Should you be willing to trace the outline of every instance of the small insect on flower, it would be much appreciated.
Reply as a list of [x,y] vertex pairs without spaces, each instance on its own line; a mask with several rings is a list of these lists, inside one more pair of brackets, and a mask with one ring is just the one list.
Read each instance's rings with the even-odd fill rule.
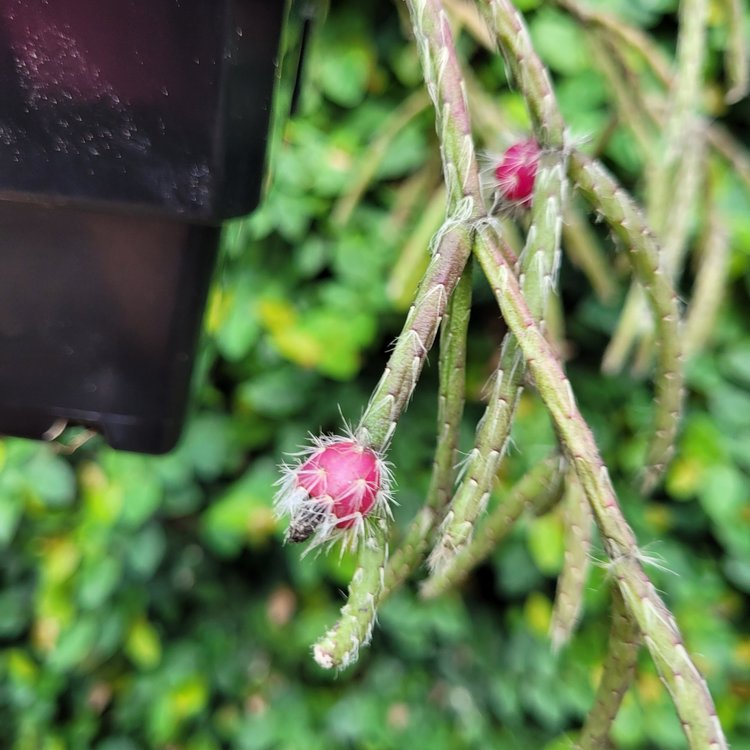
[[529,139],[514,144],[505,151],[500,162],[494,167],[495,207],[504,205],[528,208],[531,204],[540,154],[540,147],[534,139]]
[[389,514],[391,476],[387,465],[373,449],[363,445],[351,437],[331,436],[313,439],[313,445],[301,453],[296,464],[282,466],[282,474],[275,500],[276,513],[280,516],[288,516],[290,520],[285,539],[289,542],[301,542],[311,538],[313,546],[342,539],[344,548],[353,548],[361,537],[366,536],[368,516]]

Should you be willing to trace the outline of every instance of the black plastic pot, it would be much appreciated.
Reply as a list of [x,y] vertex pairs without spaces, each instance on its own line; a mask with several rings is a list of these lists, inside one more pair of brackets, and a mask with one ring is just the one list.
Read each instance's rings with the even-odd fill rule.
[[279,0],[5,0],[0,5],[0,433],[39,438],[61,420],[93,426],[116,448],[156,453],[168,451],[177,441],[184,416],[198,331],[215,258],[221,220],[249,212],[257,202],[263,172],[270,106],[285,2]]

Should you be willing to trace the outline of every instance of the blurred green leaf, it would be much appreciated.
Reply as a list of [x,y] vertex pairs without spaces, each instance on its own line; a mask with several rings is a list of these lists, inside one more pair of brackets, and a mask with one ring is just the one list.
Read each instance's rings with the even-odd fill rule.
[[125,652],[140,669],[148,670],[158,665],[161,659],[162,650],[160,638],[155,628],[144,618],[140,618],[132,623],[125,644]]
[[122,571],[120,560],[110,557],[104,557],[83,568],[78,578],[78,599],[81,606],[85,609],[95,609],[102,606],[119,583]]
[[155,570],[163,558],[166,548],[166,540],[164,531],[160,525],[153,524],[147,526],[134,535],[131,543],[128,548],[127,556],[129,568],[140,576],[146,579],[154,575]]
[[732,466],[715,466],[709,471],[699,494],[701,504],[712,521],[717,534],[730,552],[741,558],[750,557],[750,513],[747,509],[750,504],[750,495],[745,477]]
[[0,637],[9,639],[19,637],[28,624],[30,614],[29,609],[30,600],[29,592],[20,587],[0,591]]
[[541,572],[547,575],[554,575],[560,572],[562,566],[564,551],[564,530],[561,517],[554,513],[549,513],[543,516],[534,519],[530,522],[528,539],[530,552],[535,563]]
[[530,26],[530,30],[533,42],[537,51],[547,65],[555,72],[571,75],[585,71],[591,65],[583,33],[569,17],[558,11],[550,8],[546,8],[534,15]]
[[72,503],[75,497],[76,487],[75,474],[63,458],[55,455],[50,448],[41,447],[34,454],[29,461],[25,463],[21,469],[30,487],[48,507],[53,508],[63,507]]
[[217,498],[203,516],[202,527],[207,543],[216,551],[223,555],[232,555],[237,553],[245,543],[256,545],[267,541],[278,527],[271,506],[271,500],[275,492],[274,483],[278,477],[275,468],[268,460],[256,464],[225,494]]
[[198,476],[205,480],[213,479],[219,476],[222,471],[236,463],[239,458],[239,450],[232,440],[234,429],[232,422],[228,415],[208,413],[196,416],[189,424],[186,433],[179,450],[188,460]]
[[80,617],[67,628],[62,631],[48,660],[51,669],[63,672],[76,668],[80,668],[85,660],[93,650],[97,633],[97,623],[93,617]]
[[10,479],[4,471],[0,476],[0,546],[4,546],[10,543],[14,536],[21,519],[23,511],[23,500],[18,491],[18,486],[12,477]]
[[313,382],[305,373],[301,374],[293,368],[281,368],[261,373],[240,385],[237,391],[237,399],[244,407],[252,409],[256,413],[275,418],[284,418],[302,410],[310,397],[311,389]]
[[720,367],[722,371],[727,377],[735,379],[739,381],[744,385],[750,385],[750,341],[744,341],[740,345],[730,349],[723,354],[720,361]]
[[371,47],[367,38],[344,35],[336,38],[328,37],[323,42],[326,46],[326,54],[320,58],[318,70],[321,86],[327,97],[337,104],[350,107],[356,106],[364,97],[374,61]]

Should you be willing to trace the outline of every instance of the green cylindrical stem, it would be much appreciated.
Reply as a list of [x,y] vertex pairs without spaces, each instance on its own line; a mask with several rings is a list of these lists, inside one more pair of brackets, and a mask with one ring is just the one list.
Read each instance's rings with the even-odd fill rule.
[[750,61],[749,46],[746,34],[745,11],[742,0],[724,0],[727,18],[728,42],[725,57],[725,68],[730,87],[725,96],[727,104],[733,104],[744,98],[750,90]]
[[644,479],[644,489],[651,490],[666,467],[674,450],[674,442],[682,410],[683,384],[680,336],[680,315],[676,294],[660,263],[658,246],[635,203],[602,166],[579,152],[574,152],[569,159],[570,176],[590,203],[601,215],[626,246],[634,273],[645,292],[655,320],[658,344],[655,383],[655,397],[654,432],[647,454],[647,467]]
[[459,435],[465,400],[467,337],[472,297],[472,268],[470,260],[465,268],[460,281],[451,299],[451,304],[441,331],[439,370],[438,415],[438,441],[433,464],[433,471],[426,504],[440,513],[450,500],[455,480]]
[[609,746],[609,735],[625,694],[630,686],[634,677],[638,653],[641,643],[640,632],[637,624],[625,605],[622,595],[615,587],[612,592],[612,620],[607,653],[604,660],[600,682],[596,694],[593,706],[586,719],[577,743],[578,750],[598,750]]
[[471,264],[468,263],[452,296],[447,313],[442,323],[440,342],[438,411],[438,439],[426,504],[419,512],[410,525],[399,549],[391,556],[386,571],[384,585],[384,597],[408,577],[422,560],[437,519],[450,499],[454,483],[459,434],[464,405],[466,346],[472,294]]
[[676,63],[676,73],[663,133],[663,141],[657,145],[652,161],[655,166],[648,189],[648,214],[651,227],[664,242],[671,229],[669,222],[673,205],[673,190],[677,187],[675,179],[678,165],[688,152],[688,140],[694,129],[694,122],[700,111],[703,69],[707,45],[705,39],[708,16],[708,0],[681,0]]
[[685,151],[677,168],[668,229],[664,234],[663,252],[665,260],[665,268],[671,279],[675,279],[681,270],[689,238],[699,206],[699,198],[704,181],[706,148],[705,133],[700,121],[696,116],[686,127],[689,131],[684,134],[683,144]]
[[[469,541],[477,518],[485,508],[500,464],[505,452],[525,370],[520,350],[513,336],[507,334],[501,349],[500,360],[489,395],[489,403],[477,428],[474,448],[465,467],[464,476],[449,506],[437,540],[429,559],[431,569],[436,572]],[[564,155],[559,151],[542,153],[537,170],[530,228],[527,237],[527,242],[519,261],[520,280],[529,305],[537,319],[542,322],[550,290],[556,289],[562,217],[566,186]],[[478,231],[489,231],[485,226]]]
[[590,429],[578,410],[569,381],[526,303],[517,280],[511,269],[487,242],[488,234],[479,233],[474,244],[474,251],[489,281],[506,323],[516,335],[528,366],[534,377],[538,391],[546,405],[594,512],[605,546],[612,557],[617,557],[636,549],[634,536],[621,514],[613,488]]
[[572,462],[590,504],[616,579],[628,607],[637,620],[647,645],[670,691],[692,749],[727,748],[708,689],[686,652],[677,626],[641,567],[640,556],[633,533],[621,512],[614,489],[590,429],[579,412],[570,384],[560,364],[528,307],[512,270],[487,244],[486,235],[479,233],[473,249],[491,285],[504,319],[519,341],[528,366],[534,377],[538,391],[545,403],[554,422],[561,441]]
[[447,510],[439,535],[428,560],[431,571],[437,572],[469,542],[477,518],[484,511],[496,477],[499,466],[508,444],[510,429],[521,390],[520,386],[524,370],[517,344],[511,338],[507,338],[501,350],[501,367],[496,371],[489,397],[489,403],[477,428],[474,447],[465,466],[464,476]]
[[564,147],[564,122],[558,107],[548,72],[535,53],[528,30],[523,18],[510,0],[482,0],[481,5],[496,36],[501,50],[529,109],[534,133],[540,145],[544,147],[560,148]]
[[[696,121],[696,129],[688,138],[687,151],[678,166],[668,233],[666,233],[662,250],[662,264],[668,277],[672,279],[678,278],[688,246],[688,241],[693,228],[698,207],[697,200],[704,182],[706,162],[705,134]],[[646,303],[642,289],[638,286],[630,290],[636,294],[636,310],[640,312],[641,320],[646,319],[649,324],[641,328],[641,339],[633,365],[633,372],[638,375],[646,372],[650,366],[653,354],[654,332],[650,318],[646,318]],[[634,332],[638,329],[638,325],[630,327],[630,331]]]
[[338,622],[313,646],[313,654],[316,662],[325,669],[343,669],[356,661],[358,657],[359,649],[369,643],[376,618],[376,611],[382,593],[384,572],[388,551],[386,522],[382,519],[378,519],[375,531],[365,537],[361,544],[357,567],[350,583],[347,601],[342,609]]
[[609,374],[615,374],[621,372],[625,366],[638,339],[643,333],[649,331],[651,327],[651,321],[642,290],[638,284],[634,282],[629,289],[615,330],[605,350],[602,360],[602,372]]
[[674,702],[690,746],[695,750],[726,750],[728,746],[718,719],[714,705],[704,680],[689,656],[676,623],[635,557],[624,556],[612,560],[611,568],[627,607],[636,620],[662,680]]
[[470,543],[437,572],[430,576],[422,585],[421,594],[426,598],[432,598],[463,581],[472,569],[481,563],[510,531],[526,509],[534,513],[549,509],[559,498],[562,492],[565,462],[557,453],[536,465],[513,487],[488,516]]
[[440,0],[406,0],[409,10],[426,85],[435,106],[437,130],[440,142],[445,180],[449,195],[448,204],[450,214],[465,195],[473,202],[471,210],[476,217],[482,213],[482,197],[464,85],[457,59],[449,22]]
[[708,340],[713,330],[719,308],[724,298],[723,292],[728,272],[731,250],[729,233],[726,224],[714,205],[709,210],[709,219],[691,300],[687,311],[683,337],[685,354],[687,358],[699,352]]
[[[703,180],[705,161],[705,134],[696,119],[693,132],[686,136],[686,152],[677,167],[671,204],[671,211],[668,222],[670,231],[664,233],[664,240],[661,252],[661,265],[668,277],[674,280],[678,275],[683,263],[695,217],[697,200]],[[631,348],[640,337],[641,343],[634,367],[635,373],[641,373],[648,367],[653,341],[653,323],[647,312],[647,303],[640,285],[634,284],[630,289],[619,324],[603,360],[603,369],[608,372],[617,372],[622,368]]]
[[412,520],[398,548],[390,558],[387,565],[384,578],[383,599],[386,598],[409,578],[424,559],[429,542],[430,537],[433,532],[439,517],[433,508],[425,505],[421,507],[417,514]]
[[550,634],[553,650],[557,651],[569,641],[581,617],[586,583],[591,560],[590,556],[593,520],[590,507],[582,488],[574,472],[569,473],[564,502],[565,548],[563,568],[558,580],[550,630]]
[[540,154],[536,177],[530,224],[524,249],[519,260],[519,280],[530,308],[537,319],[543,322],[545,310],[550,293],[555,293],[560,262],[560,245],[564,210],[567,200],[567,156],[563,151],[555,150]]
[[[585,9],[575,0],[555,0],[560,6],[565,8],[586,23],[594,24],[607,31],[614,45],[613,50],[622,61],[631,50],[641,56],[662,85],[670,88],[674,76],[671,63],[649,37],[636,27],[629,25],[623,20],[611,14]],[[697,125],[705,131],[706,138],[712,149],[728,162],[746,185],[750,185],[750,156],[738,141],[722,126],[717,122],[709,122],[704,119]],[[642,95],[642,91],[635,89],[634,94],[639,95],[639,108],[663,128],[669,112],[669,106],[655,107],[653,101]],[[731,34],[743,35],[744,31],[744,24],[731,21]],[[733,6],[741,5],[738,0],[724,0]],[[745,65],[745,72],[750,76],[750,69]]]
[[426,356],[432,345],[449,299],[464,269],[471,248],[471,231],[461,224],[456,224],[444,232],[436,244],[436,248],[421,283],[414,302],[409,311],[402,331],[395,345],[382,376],[355,431],[356,439],[377,450],[384,450],[388,445],[399,418],[408,403],[424,364]]
[[438,411],[438,440],[427,501],[428,506],[441,512],[450,500],[455,479],[458,448],[458,441],[465,400],[467,337],[472,297],[472,262],[468,262],[452,298],[448,316],[443,325],[440,343]]

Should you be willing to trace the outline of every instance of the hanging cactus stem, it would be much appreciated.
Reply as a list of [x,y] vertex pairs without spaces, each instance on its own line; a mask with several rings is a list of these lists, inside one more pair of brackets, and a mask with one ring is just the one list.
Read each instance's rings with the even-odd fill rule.
[[450,499],[455,479],[460,425],[464,407],[466,346],[472,292],[471,262],[469,262],[452,296],[447,313],[443,320],[440,343],[440,382],[438,400],[438,438],[430,483],[425,504],[411,523],[400,546],[391,557],[386,570],[384,586],[384,597],[409,576],[422,561],[437,520],[444,511]]
[[725,284],[729,269],[730,253],[730,238],[725,223],[715,207],[710,210],[704,243],[692,298],[687,311],[684,332],[684,345],[686,357],[690,357],[701,350],[710,337],[723,299],[722,290]]
[[383,588],[383,577],[388,554],[386,522],[381,519],[377,523],[373,534],[369,536],[361,547],[357,567],[350,583],[347,602],[342,609],[340,619],[313,647],[314,660],[325,669],[343,669],[357,661],[360,649],[369,644],[375,622],[377,609]]
[[586,718],[584,726],[578,739],[577,746],[580,750],[596,750],[608,746],[610,732],[625,694],[634,678],[638,653],[641,645],[641,636],[636,622],[628,610],[621,594],[615,587],[612,592],[612,620],[608,648],[593,706]]
[[569,159],[570,177],[592,206],[598,211],[627,248],[632,268],[646,294],[653,313],[657,332],[657,372],[655,378],[655,410],[653,435],[647,454],[647,466],[643,481],[643,491],[651,491],[666,468],[674,450],[674,443],[682,412],[683,390],[680,314],[676,293],[662,267],[658,246],[641,213],[633,201],[602,166],[576,150]]
[[433,253],[405,322],[402,332],[397,340],[380,381],[371,395],[370,400],[354,432],[359,441],[378,450],[386,450],[400,417],[406,407],[416,386],[427,356],[435,339],[449,300],[462,274],[470,253],[471,232],[460,224],[444,226],[435,237]]
[[550,634],[553,650],[558,651],[570,640],[583,613],[583,602],[591,559],[593,520],[590,507],[576,475],[571,471],[568,476],[564,502],[565,550],[563,568],[558,580],[550,629]]

